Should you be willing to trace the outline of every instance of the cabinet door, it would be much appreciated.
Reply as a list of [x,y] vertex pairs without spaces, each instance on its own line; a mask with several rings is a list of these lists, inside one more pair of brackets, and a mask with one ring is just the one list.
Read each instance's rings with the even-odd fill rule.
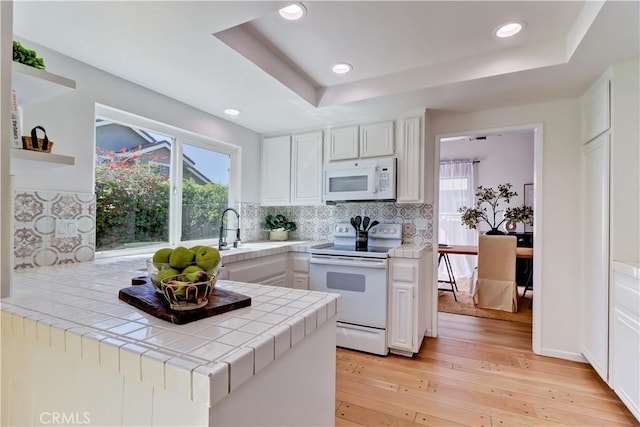
[[396,150],[397,158],[397,203],[422,203],[424,200],[423,192],[424,184],[424,178],[422,138],[420,122],[420,117],[403,119],[401,122],[400,135]]
[[605,75],[592,86],[583,96],[581,100],[581,108],[582,136],[583,142],[587,142],[606,131],[610,128],[610,95],[611,81],[609,76]]
[[293,288],[298,289],[309,290],[309,275],[306,273],[300,273],[294,272],[293,275]]
[[367,157],[386,156],[394,154],[394,125],[393,121],[383,122],[364,125],[360,126],[360,157]]
[[358,126],[349,126],[347,127],[343,127],[331,129],[328,131],[327,154],[328,160],[332,161],[333,160],[354,159],[358,157]]
[[389,325],[390,332],[389,337],[389,347],[406,351],[413,352],[414,318],[414,291],[415,287],[409,283],[401,283],[392,283],[391,290],[391,301]]
[[281,136],[279,137],[265,138],[262,145],[261,182],[261,204],[264,206],[272,206],[285,205],[289,204],[290,188],[290,164],[291,160],[290,143],[290,136]]
[[583,246],[583,269],[582,273],[583,289],[583,315],[582,350],[584,355],[604,381],[608,381],[608,374],[609,280],[609,233],[608,229],[609,219],[609,136],[607,132],[584,146],[582,159],[583,169],[583,236],[589,236],[589,244]]
[[291,183],[291,205],[297,205],[322,204],[322,132],[314,132],[310,133],[293,135],[292,146]]

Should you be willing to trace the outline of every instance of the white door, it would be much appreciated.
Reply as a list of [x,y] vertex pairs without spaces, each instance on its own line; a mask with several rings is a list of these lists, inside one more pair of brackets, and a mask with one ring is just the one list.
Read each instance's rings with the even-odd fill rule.
[[390,318],[389,327],[390,332],[389,339],[389,346],[393,348],[413,352],[414,318],[414,308],[415,288],[412,284],[406,283],[392,283],[391,288]]
[[368,157],[389,156],[394,154],[394,122],[392,121],[383,122],[364,125],[360,126],[360,157],[364,158]]
[[609,157],[609,134],[606,133],[584,145],[583,152],[583,205],[584,223],[583,235],[587,240],[583,246],[583,277],[582,307],[583,311],[582,352],[603,380],[608,381],[609,315]]
[[288,205],[290,200],[290,167],[291,161],[290,136],[278,136],[280,137],[265,138],[262,145],[261,180],[261,205],[268,206]]
[[297,205],[322,204],[322,132],[313,132],[310,133],[294,135],[292,142],[291,183],[291,205]]

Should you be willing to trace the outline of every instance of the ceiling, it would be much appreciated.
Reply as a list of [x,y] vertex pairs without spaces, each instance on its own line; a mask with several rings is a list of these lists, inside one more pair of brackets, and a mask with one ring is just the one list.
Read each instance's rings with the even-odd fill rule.
[[[260,133],[376,120],[430,109],[446,113],[475,111],[577,97],[611,64],[640,56],[640,1],[409,1],[307,1],[307,15],[297,23],[280,20],[277,10],[288,2],[250,1],[139,1],[14,1],[14,33],[20,38],[36,43]],[[498,25],[513,20],[526,22],[525,30],[511,39],[498,39],[491,34]],[[350,62],[354,68],[350,74],[339,76],[329,70],[338,61]],[[242,114],[231,119],[222,112],[227,108],[239,109]]]

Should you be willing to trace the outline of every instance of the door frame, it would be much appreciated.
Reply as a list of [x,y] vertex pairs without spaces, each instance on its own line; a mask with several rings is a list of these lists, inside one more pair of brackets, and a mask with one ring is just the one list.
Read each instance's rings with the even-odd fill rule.
[[[544,128],[543,123],[533,123],[515,126],[481,129],[462,129],[458,132],[435,135],[434,140],[433,189],[433,242],[439,242],[439,182],[440,146],[442,138],[480,134],[484,135],[502,133],[513,131],[532,130],[534,134],[534,175],[533,179],[534,187],[534,231],[533,286],[536,296],[533,300],[532,349],[534,353],[541,354],[542,342],[542,323],[540,314],[544,291],[541,278],[543,259],[544,255],[536,251],[536,248],[542,248],[544,239],[542,224],[544,220],[543,197],[543,142]],[[433,277],[431,282],[435,284],[432,288],[432,337],[438,337],[438,313],[437,264],[438,252],[435,248],[432,252]]]

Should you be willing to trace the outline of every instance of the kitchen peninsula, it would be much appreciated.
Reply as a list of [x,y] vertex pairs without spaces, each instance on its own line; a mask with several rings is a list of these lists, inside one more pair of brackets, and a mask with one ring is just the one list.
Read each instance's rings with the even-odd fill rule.
[[42,425],[57,419],[67,424],[110,425],[332,425],[334,421],[335,391],[335,322],[339,298],[334,294],[219,280],[217,286],[252,297],[251,306],[182,325],[174,325],[147,314],[119,300],[118,290],[130,284],[131,278],[143,274],[144,257],[131,257],[17,271],[15,275],[12,296],[2,300],[2,425]]

